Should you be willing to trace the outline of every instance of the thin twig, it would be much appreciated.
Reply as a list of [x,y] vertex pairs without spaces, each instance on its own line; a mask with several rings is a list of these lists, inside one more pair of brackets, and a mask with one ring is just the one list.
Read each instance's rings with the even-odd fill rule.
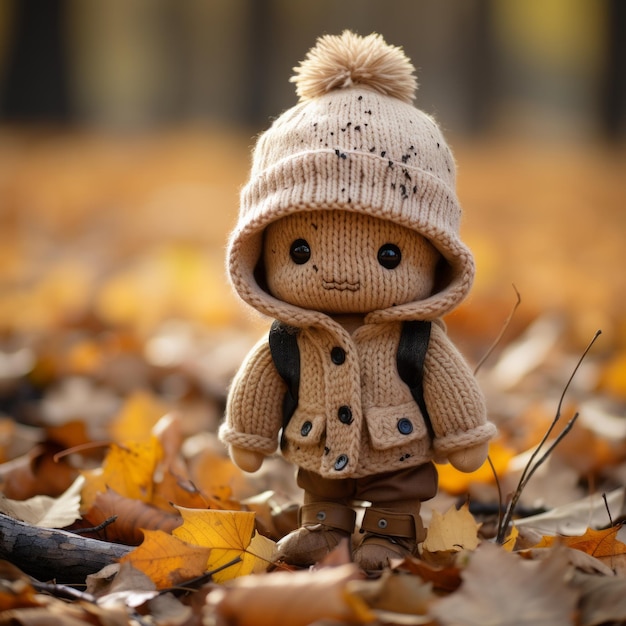
[[607,496],[606,498],[606,493],[603,493],[602,496],[610,523],[610,526],[613,528],[614,524],[610,510],[608,503]]
[[98,525],[94,527],[86,528],[80,528],[70,530],[74,534],[79,534],[95,533],[106,528],[108,526],[118,520],[118,515],[113,515],[108,518]]
[[44,592],[59,598],[84,601],[90,603],[95,603],[96,599],[93,595],[70,586],[53,583],[42,582],[34,578],[30,577],[30,583],[34,589],[40,592]]
[[535,472],[547,459],[555,448],[570,431],[579,415],[576,413],[544,454],[536,461],[538,455],[550,436],[560,417],[565,396],[578,370],[589,351],[601,333],[602,330],[598,330],[583,352],[569,378],[560,397],[555,416],[539,444],[533,452],[521,475],[517,486],[507,506],[505,514],[501,521],[495,541],[500,544],[504,543],[505,534],[511,522],[517,504],[526,485]]
[[221,565],[221,566],[192,579],[185,581],[179,585],[160,590],[158,594],[163,594],[171,592],[184,593],[196,590],[205,583],[210,581],[214,575],[242,561],[242,556],[238,556],[225,564]]
[[508,328],[517,309],[521,303],[521,295],[513,283],[513,288],[515,292],[517,299],[509,315],[505,321],[497,337],[483,356],[479,361],[476,366],[473,373],[476,374],[492,353],[500,342],[504,334]]
[[502,521],[503,496],[499,479],[492,460],[488,454],[487,460],[493,474],[497,490],[499,506],[498,507],[498,523],[497,528],[499,529],[501,525]]

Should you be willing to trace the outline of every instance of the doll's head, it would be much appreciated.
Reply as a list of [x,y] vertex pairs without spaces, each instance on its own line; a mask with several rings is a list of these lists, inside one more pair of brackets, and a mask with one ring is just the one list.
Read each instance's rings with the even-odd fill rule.
[[[249,180],[242,190],[239,219],[230,239],[228,258],[230,279],[237,293],[256,310],[295,326],[314,322],[307,311],[330,313],[371,313],[378,318],[433,319],[450,311],[464,299],[471,286],[474,273],[473,255],[459,237],[461,210],[455,191],[455,165],[453,156],[435,120],[412,104],[417,86],[412,65],[401,49],[386,44],[380,35],[360,37],[348,31],[339,36],[323,36],[294,71],[299,103],[282,114],[256,141]],[[400,249],[400,263],[390,270],[396,248]],[[300,240],[307,244],[293,245]]]
[[281,300],[305,309],[315,309],[331,314],[362,314],[420,300],[430,296],[434,285],[436,264],[440,255],[427,240],[417,233],[397,224],[364,214],[341,210],[298,211],[273,223],[266,229],[264,245],[264,264],[268,288],[272,295]]

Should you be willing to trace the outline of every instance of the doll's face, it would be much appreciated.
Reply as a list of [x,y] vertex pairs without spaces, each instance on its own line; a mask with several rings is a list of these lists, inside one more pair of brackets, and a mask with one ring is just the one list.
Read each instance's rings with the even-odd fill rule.
[[269,290],[277,299],[311,310],[319,310],[331,314],[364,313],[423,299],[431,295],[439,253],[424,237],[402,226],[366,215],[340,210],[321,210],[294,213],[271,224],[266,230],[263,255]]

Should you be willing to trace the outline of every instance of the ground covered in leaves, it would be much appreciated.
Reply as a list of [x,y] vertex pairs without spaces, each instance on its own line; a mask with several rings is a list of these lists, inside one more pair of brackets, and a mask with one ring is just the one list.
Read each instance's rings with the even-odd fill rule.
[[[478,260],[478,278],[472,299],[446,320],[452,337],[475,365],[499,434],[490,451],[490,463],[469,476],[440,466],[440,493],[422,510],[429,530],[419,558],[395,562],[380,577],[368,577],[351,563],[346,545],[312,569],[296,571],[274,561],[274,543],[295,526],[299,496],[291,468],[279,458],[268,459],[259,473],[247,476],[231,464],[216,437],[230,377],[268,323],[250,316],[232,297],[223,273],[224,244],[236,215],[237,190],[246,177],[249,143],[245,135],[197,128],[148,136],[117,138],[85,133],[0,130],[0,624],[84,624],[233,625],[292,624],[536,624],[594,626],[626,622],[626,538],[624,530],[626,466],[626,324],[624,320],[624,150],[614,147],[537,147],[495,142],[458,146],[460,195],[467,212],[464,233]],[[581,360],[597,329],[603,332]],[[514,511],[506,508],[512,497],[518,498]]]

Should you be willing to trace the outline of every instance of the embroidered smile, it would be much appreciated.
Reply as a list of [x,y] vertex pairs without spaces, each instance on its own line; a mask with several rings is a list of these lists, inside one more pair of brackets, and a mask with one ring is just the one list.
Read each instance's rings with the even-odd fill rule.
[[360,290],[360,282],[354,282],[354,283],[347,281],[330,281],[322,280],[322,284],[323,288],[327,290],[350,291],[354,292]]

